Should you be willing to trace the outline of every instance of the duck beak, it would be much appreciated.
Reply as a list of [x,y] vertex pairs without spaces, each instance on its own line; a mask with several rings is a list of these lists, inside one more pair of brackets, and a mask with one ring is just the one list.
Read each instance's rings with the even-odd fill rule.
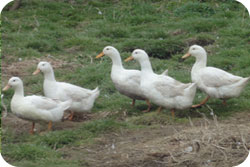
[[127,62],[135,59],[131,56],[129,57],[126,59],[125,58],[125,62]]
[[103,56],[104,56],[104,52],[102,52],[96,56],[97,59]]
[[11,86],[8,84],[3,88],[3,91],[7,91]]
[[191,56],[191,54],[190,53],[186,53],[183,57],[182,55],[182,59],[185,59]]
[[38,75],[36,74],[40,73],[40,69],[36,69],[33,73],[32,75]]

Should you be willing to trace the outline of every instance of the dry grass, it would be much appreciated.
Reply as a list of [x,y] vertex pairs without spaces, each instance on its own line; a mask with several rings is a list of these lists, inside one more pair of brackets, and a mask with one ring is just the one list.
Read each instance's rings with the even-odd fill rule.
[[250,123],[246,118],[250,116],[250,114],[245,115],[245,117],[241,117],[245,114],[239,114],[232,118],[226,121],[217,121],[216,117],[209,119],[205,116],[200,120],[192,122],[190,118],[190,125],[173,125],[158,127],[153,127],[150,129],[139,129],[132,132],[131,131],[121,130],[120,133],[114,133],[106,135],[96,139],[97,145],[77,149],[77,151],[72,151],[68,150],[69,154],[79,152],[86,152],[84,157],[67,157],[70,159],[78,158],[83,159],[93,165],[98,166],[178,166],[190,166],[194,167],[207,166],[231,166],[239,164],[244,161],[250,148]]
[[67,62],[65,60],[57,58],[52,57],[54,56],[48,55],[41,58],[27,59],[19,59],[19,61],[8,63],[8,61],[3,61],[2,64],[2,76],[5,80],[7,77],[7,79],[13,76],[19,76],[21,77],[30,76],[33,74],[29,72],[31,68],[32,69],[36,69],[36,65],[41,61],[46,61],[51,63],[54,69],[63,68],[65,69],[65,65],[67,67],[72,67],[70,68],[76,67],[76,64]]

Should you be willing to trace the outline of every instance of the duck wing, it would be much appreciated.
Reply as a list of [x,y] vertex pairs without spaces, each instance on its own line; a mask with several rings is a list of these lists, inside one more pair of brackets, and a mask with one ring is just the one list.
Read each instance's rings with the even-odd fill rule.
[[88,89],[87,89],[74,85],[62,82],[60,83],[59,83],[61,88],[63,92],[65,92],[68,97],[69,98],[73,100],[74,101],[80,101],[86,98],[87,98],[92,95],[92,91]]
[[200,76],[201,80],[205,86],[210,87],[218,87],[230,85],[240,81],[243,78],[231,74],[227,72],[217,68],[212,67],[208,67],[201,71]]
[[184,84],[178,81],[173,79],[173,78],[165,76],[160,76],[157,81],[154,81],[153,84],[155,88],[162,96],[166,97],[170,97],[183,96],[184,94],[184,89],[188,87],[191,84]]
[[46,97],[41,96],[37,96],[33,95],[34,96],[26,96],[25,99],[29,101],[35,108],[43,110],[51,110],[58,107],[58,104],[60,104],[60,101],[55,99],[51,99]]
[[140,77],[140,72],[139,71],[137,72],[131,72],[127,74],[129,74],[127,78],[126,77],[126,81],[130,84],[132,85],[130,86],[137,84],[135,85],[140,85],[140,81],[141,75]]

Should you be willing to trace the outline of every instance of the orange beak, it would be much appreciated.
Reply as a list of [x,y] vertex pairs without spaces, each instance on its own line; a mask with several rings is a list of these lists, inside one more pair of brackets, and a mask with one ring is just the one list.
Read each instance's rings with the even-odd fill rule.
[[7,91],[11,86],[8,84],[3,88],[3,91]]
[[130,61],[134,59],[131,55],[130,58],[129,56],[126,60],[125,58],[125,62],[126,62]]
[[104,52],[102,52],[96,56],[96,58],[100,58],[100,57],[104,56]]
[[190,53],[186,53],[183,57],[182,55],[182,59],[185,59],[191,56],[191,54]]
[[38,75],[36,74],[40,73],[40,69],[36,69],[33,73],[32,75]]

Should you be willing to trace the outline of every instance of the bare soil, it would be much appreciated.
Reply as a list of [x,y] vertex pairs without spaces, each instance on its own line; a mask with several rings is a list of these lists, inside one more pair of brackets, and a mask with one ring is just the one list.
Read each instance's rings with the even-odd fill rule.
[[[87,162],[89,166],[101,166],[128,167],[132,166],[149,167],[155,166],[159,167],[170,166],[181,167],[185,166],[196,167],[208,166],[229,167],[237,165],[244,161],[247,157],[250,146],[250,113],[246,112],[236,114],[232,117],[226,120],[217,121],[217,118],[209,119],[204,117],[198,120],[187,123],[178,123],[171,125],[167,125],[147,126],[146,128],[132,129],[122,129],[118,132],[112,132],[102,135],[95,139],[94,144],[80,147],[73,147],[67,146],[59,149],[58,151],[63,153],[65,159],[82,161]],[[13,129],[16,134],[27,133],[31,127],[31,123],[17,118],[10,113],[7,117],[2,120],[3,130],[7,127]],[[82,120],[60,122],[53,125],[53,130],[72,129],[76,128],[86,121],[101,118],[100,114],[89,114],[82,116]],[[36,124],[37,133],[44,133],[47,127],[45,124]]]
[[[47,55],[40,58],[35,58],[31,60],[29,59],[18,59],[18,61],[17,62],[16,57],[10,56],[8,56],[9,60],[6,60],[2,61],[2,80],[5,82],[7,82],[10,77],[15,76],[23,78],[27,76],[32,76],[32,72],[30,72],[30,70],[32,67],[34,71],[35,70],[37,66],[37,64],[41,61],[45,61],[50,62],[54,69],[63,68],[69,70],[70,70],[71,67],[71,71],[73,67],[77,67],[78,66],[74,63],[71,63],[67,62],[62,59],[56,58],[50,55]],[[14,60],[14,61],[12,60],[13,58]]]
[[208,166],[229,167],[237,165],[244,161],[248,155],[248,151],[250,148],[250,121],[249,123],[250,113],[241,113],[228,120],[218,122],[215,116],[213,120],[205,118],[183,125],[184,124],[166,126],[150,127],[143,129],[121,131],[117,133],[106,134],[96,140],[96,144],[83,148],[75,148],[68,152],[73,152],[85,152],[84,156],[78,157],[77,153],[73,154],[76,157],[70,156],[67,158],[71,159],[83,159],[89,162],[90,166],[119,166],[123,167],[130,166],[147,167],[158,166],[156,167],[172,166],[181,167],[186,166],[195,167]]
[[[8,115],[4,118],[2,118],[2,124],[3,130],[7,129],[11,129],[14,134],[18,136],[18,135],[28,133],[31,128],[32,124],[30,121],[28,121],[21,119],[17,118],[15,115],[8,113]],[[61,122],[53,123],[52,131],[53,130],[73,129],[78,126],[79,126],[80,123],[79,122],[71,121],[65,121]],[[36,123],[35,126],[35,133],[43,133],[47,131],[47,124],[45,123]]]

